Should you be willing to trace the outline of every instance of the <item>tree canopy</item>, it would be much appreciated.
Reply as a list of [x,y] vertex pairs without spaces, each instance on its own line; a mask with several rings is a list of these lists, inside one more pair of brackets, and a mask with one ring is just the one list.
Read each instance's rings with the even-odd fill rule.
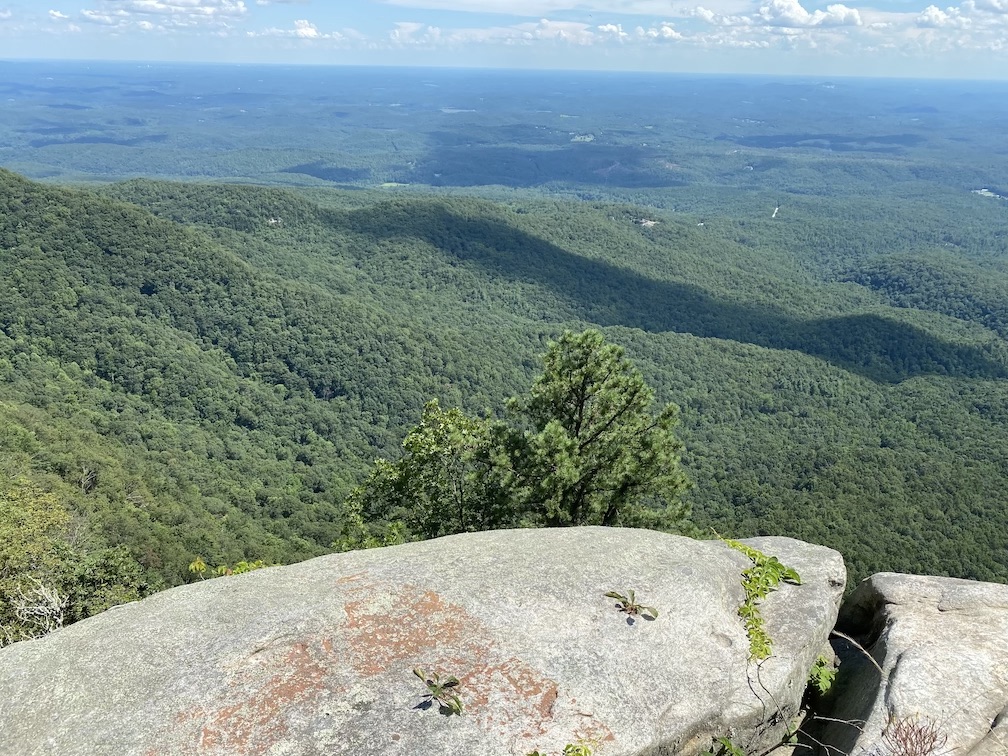
[[[773,221],[738,208],[701,227],[689,212],[516,196],[505,202],[394,191],[316,192],[134,181],[94,191],[37,184],[0,169],[0,477],[19,482],[14,511],[32,511],[31,498],[53,496],[69,516],[68,528],[42,531],[72,551],[47,551],[58,564],[35,572],[14,548],[5,564],[5,607],[46,576],[68,601],[66,616],[84,616],[122,597],[199,578],[187,568],[200,555],[211,565],[289,563],[323,553],[332,545],[377,544],[484,527],[606,520],[602,497],[577,496],[578,482],[619,492],[619,474],[593,478],[589,451],[604,460],[601,444],[582,445],[552,398],[563,381],[534,384],[549,339],[592,327],[624,348],[656,399],[646,414],[658,422],[668,401],[679,405],[682,468],[696,485],[681,496],[698,528],[735,535],[778,534],[831,545],[845,554],[852,582],[882,569],[1005,581],[1008,568],[1008,352],[1004,338],[1008,218],[972,210],[975,195],[955,200],[932,217],[895,202],[876,212],[868,201],[791,196],[787,213]],[[368,474],[375,456],[421,468],[440,458],[441,472],[423,477],[403,464],[394,506],[346,497]],[[614,521],[624,525],[678,517],[679,500],[631,487]],[[436,396],[438,412],[419,413]],[[444,494],[454,506],[432,506]]]
[[673,434],[678,408],[671,404],[652,416],[653,393],[619,347],[606,342],[602,334],[591,328],[578,335],[568,331],[550,345],[543,360],[544,370],[525,397],[514,397],[508,404],[509,421],[469,418],[460,409],[442,410],[435,399],[426,405],[420,423],[407,434],[399,461],[377,460],[369,478],[349,496],[346,509],[354,515],[351,523],[380,523],[387,529],[381,538],[343,540],[342,547],[387,543],[390,534],[405,533],[407,537],[427,538],[454,533],[515,526],[638,525],[669,528],[681,527],[687,512],[678,499],[688,486],[679,464],[682,445]]
[[379,458],[364,484],[355,489],[345,502],[350,525],[365,533],[364,523],[373,523],[370,531],[385,529],[379,540],[351,539],[343,544],[345,548],[363,545],[383,545],[399,539],[404,532],[418,538],[432,538],[453,533],[477,531],[514,524],[512,515],[503,504],[506,491],[494,483],[491,422],[466,416],[459,408],[443,410],[435,399],[425,405],[420,423],[409,432],[402,444],[403,455],[396,463]]
[[608,344],[600,332],[591,328],[578,335],[567,330],[546,352],[543,373],[534,383],[527,397],[512,399],[509,410],[529,426],[517,446],[516,464],[527,509],[543,524],[551,526],[578,525],[662,524],[673,527],[686,513],[676,505],[687,486],[679,461],[683,447],[674,433],[679,407],[668,403],[656,416],[652,412],[654,393],[618,345]]

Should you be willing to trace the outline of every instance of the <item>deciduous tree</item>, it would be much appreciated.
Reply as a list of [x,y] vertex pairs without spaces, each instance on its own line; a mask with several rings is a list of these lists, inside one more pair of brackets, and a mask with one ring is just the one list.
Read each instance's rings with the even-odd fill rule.
[[[443,410],[436,399],[425,406],[420,423],[409,433],[402,444],[403,456],[395,463],[380,458],[366,482],[352,493],[347,502],[348,513],[371,523],[400,523],[416,536],[431,538],[452,533],[484,530],[502,526],[514,514],[507,511],[507,492],[495,483],[490,421],[470,418],[457,408]],[[387,534],[372,534],[380,543],[387,540]]]

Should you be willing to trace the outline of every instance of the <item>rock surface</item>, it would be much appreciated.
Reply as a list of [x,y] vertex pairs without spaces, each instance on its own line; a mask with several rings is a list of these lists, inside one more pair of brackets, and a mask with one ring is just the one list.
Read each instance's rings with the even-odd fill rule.
[[835,644],[842,663],[828,706],[820,715],[860,725],[856,727],[834,721],[814,735],[821,741],[846,753],[877,753],[885,756],[902,753],[899,743],[911,738],[926,742],[933,738],[933,749],[908,751],[921,756],[1008,754],[1008,586],[949,578],[926,577],[881,573],[864,580],[844,604],[837,628],[855,639],[881,667],[881,673],[855,646],[842,640]]
[[[694,754],[709,748],[712,737],[729,736],[744,748],[779,740],[787,719],[796,711],[813,661],[826,643],[846,581],[842,558],[832,550],[778,537],[745,541],[799,570],[803,585],[784,585],[765,601],[763,611],[775,654],[759,666],[748,660],[748,641],[736,611],[743,598],[739,575],[750,561],[726,545],[631,529],[574,528],[470,534],[376,550],[327,556],[299,564],[183,586],[108,612],[40,639],[0,649],[0,750],[3,754],[220,755],[402,754],[412,756],[559,754],[567,742],[593,742],[596,754]],[[451,717],[421,706],[424,685],[411,673],[415,667],[459,678],[464,715]],[[603,593],[629,590],[660,611],[658,619],[630,622]]]

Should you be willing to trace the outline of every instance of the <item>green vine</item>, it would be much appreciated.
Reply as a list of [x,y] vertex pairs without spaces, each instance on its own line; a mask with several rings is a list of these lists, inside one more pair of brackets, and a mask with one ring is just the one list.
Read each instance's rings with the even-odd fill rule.
[[756,549],[737,541],[718,536],[725,544],[747,556],[754,565],[742,572],[742,584],[745,594],[745,600],[737,611],[743,622],[750,644],[750,658],[756,660],[766,659],[770,656],[772,649],[772,641],[765,629],[764,623],[758,604],[783,581],[794,584],[800,584],[801,580],[797,572],[783,564],[775,556],[768,556]]

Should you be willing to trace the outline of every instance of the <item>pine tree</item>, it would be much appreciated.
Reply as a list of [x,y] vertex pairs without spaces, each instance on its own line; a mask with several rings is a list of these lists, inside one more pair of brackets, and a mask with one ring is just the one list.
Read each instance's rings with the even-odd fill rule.
[[565,332],[549,349],[544,360],[544,372],[534,383],[527,399],[512,399],[509,409],[529,425],[517,447],[515,466],[524,480],[524,498],[531,513],[545,525],[652,525],[673,526],[686,516],[678,501],[688,484],[678,462],[683,447],[673,434],[679,408],[671,404],[652,416],[653,393],[619,346],[608,344],[598,330],[588,330],[580,334]]

